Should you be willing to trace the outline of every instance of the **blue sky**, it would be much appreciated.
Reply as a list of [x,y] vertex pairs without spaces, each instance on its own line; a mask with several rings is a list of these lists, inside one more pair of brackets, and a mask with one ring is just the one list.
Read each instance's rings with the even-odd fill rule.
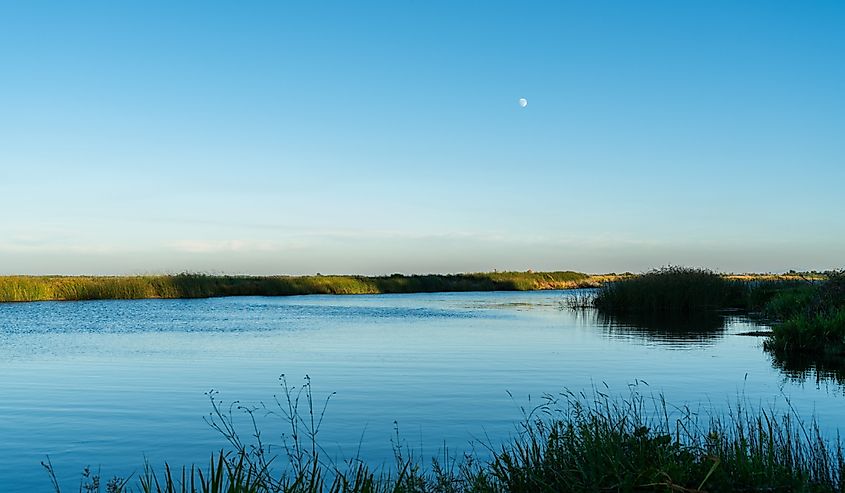
[[595,272],[637,271],[668,264],[698,265],[725,271],[775,271],[842,267],[845,248],[845,62],[845,3],[756,1],[644,2],[379,2],[0,2],[0,273],[115,274],[194,271],[255,274],[441,272],[516,269],[572,269]]

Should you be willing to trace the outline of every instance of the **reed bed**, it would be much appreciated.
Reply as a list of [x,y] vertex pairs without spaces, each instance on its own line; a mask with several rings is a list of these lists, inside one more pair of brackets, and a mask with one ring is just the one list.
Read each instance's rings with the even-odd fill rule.
[[667,315],[675,316],[700,313],[704,311],[724,308],[736,304],[742,304],[744,282],[730,280],[723,276],[706,269],[679,267],[666,267],[639,275],[628,277],[601,285],[593,301],[596,308],[605,313],[618,314],[630,314],[662,316]]
[[[611,397],[606,389],[594,389],[590,394],[566,392],[555,396],[545,396],[540,405],[526,411],[512,438],[501,445],[488,445],[487,455],[467,454],[460,458],[445,455],[424,462],[397,444],[393,468],[375,468],[356,458],[338,463],[324,457],[318,438],[328,400],[320,407],[311,394],[310,381],[293,389],[282,379],[285,395],[275,401],[276,415],[285,421],[289,431],[279,444],[266,444],[254,418],[264,407],[225,406],[211,393],[212,410],[207,421],[229,442],[227,448],[215,453],[205,466],[154,468],[148,463],[136,477],[111,479],[104,483],[86,467],[79,491],[117,493],[328,492],[542,492],[651,491],[688,493],[701,492],[845,492],[845,461],[840,441],[823,436],[815,422],[805,422],[792,411],[781,413],[761,408],[750,411],[741,398],[726,413],[713,415],[668,405],[662,397],[641,393],[637,384],[628,396]],[[234,425],[238,413],[245,413],[252,427],[245,442]],[[56,493],[62,493],[51,462],[44,462]],[[271,449],[284,451],[279,455],[271,455]]]
[[837,273],[815,274],[804,276],[795,274],[777,275],[722,275],[708,269],[672,266],[648,271],[643,274],[620,277],[601,284],[593,300],[593,306],[605,314],[621,314],[645,316],[673,316],[696,315],[709,312],[729,310],[740,310],[760,312],[768,317],[780,317],[784,314],[780,309],[810,296],[817,286],[825,283]]
[[276,296],[314,294],[359,294],[476,291],[509,291],[592,287],[609,278],[569,271],[553,272],[504,272],[439,275],[344,276],[334,275],[296,276],[218,276],[199,274],[187,274],[152,276],[93,277],[85,276],[0,276],[0,302],[165,298],[196,298],[251,295]]
[[766,305],[766,312],[780,322],[773,325],[772,336],[763,344],[766,349],[778,355],[781,359],[804,358],[811,355],[823,360],[830,366],[845,367],[845,273],[839,272],[830,275],[826,281],[806,285],[781,292]]
[[771,334],[764,343],[764,348],[774,355],[776,366],[792,369],[797,375],[815,367],[819,375],[832,372],[845,374],[845,272],[841,271],[777,277],[723,276],[705,269],[678,267],[667,267],[636,276],[625,277],[601,285],[592,299],[592,304],[601,314],[634,325],[653,326],[672,325],[693,330],[696,326],[696,320],[705,315],[713,316],[724,310],[742,310],[756,315],[772,324]]

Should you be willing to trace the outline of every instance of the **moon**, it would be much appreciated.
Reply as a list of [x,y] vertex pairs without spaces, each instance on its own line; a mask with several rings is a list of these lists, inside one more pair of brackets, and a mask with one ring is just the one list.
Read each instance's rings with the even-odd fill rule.
[[520,98],[518,101],[520,107],[525,108],[528,104],[528,103],[527,99],[523,98]]

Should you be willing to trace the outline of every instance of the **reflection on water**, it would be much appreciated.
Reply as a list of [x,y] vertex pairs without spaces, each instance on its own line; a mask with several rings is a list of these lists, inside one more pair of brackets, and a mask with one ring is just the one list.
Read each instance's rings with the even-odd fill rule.
[[697,345],[711,343],[724,337],[727,317],[721,314],[714,312],[692,316],[648,316],[627,314],[623,315],[611,315],[595,312],[595,323],[613,336],[633,336],[659,343],[664,343],[671,347],[679,348],[685,345]]
[[789,378],[798,382],[813,381],[817,383],[827,382],[834,382],[839,385],[845,385],[845,358],[839,357],[833,357],[811,358],[804,356],[789,355],[773,351],[767,351],[771,357],[773,367],[781,371]]
[[[729,325],[744,322],[754,327],[756,323],[747,317],[712,312],[690,316],[672,316],[612,315],[601,313],[595,310],[577,310],[587,323],[602,327],[611,338],[636,338],[649,343],[655,343],[670,349],[693,349],[716,343],[727,335]],[[845,358],[835,356],[809,357],[805,355],[796,355],[767,350],[773,367],[789,379],[800,383],[811,381],[818,383],[833,383],[845,387]],[[750,331],[744,332],[734,332],[734,335],[749,336],[762,336],[769,333],[768,327],[761,325]]]

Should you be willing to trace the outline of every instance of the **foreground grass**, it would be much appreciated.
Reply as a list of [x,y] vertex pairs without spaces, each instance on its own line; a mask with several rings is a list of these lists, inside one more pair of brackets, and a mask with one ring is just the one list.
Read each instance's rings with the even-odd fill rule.
[[65,276],[0,276],[0,302],[114,299],[175,298],[196,298],[249,295],[276,296],[314,294],[361,294],[472,291],[498,291],[560,289],[595,286],[613,276],[591,276],[573,271],[551,272],[502,272],[441,275],[343,276],[217,276],[198,274],[188,274],[153,276],[97,277]]
[[[661,397],[646,397],[635,390],[626,398],[613,398],[595,389],[592,395],[567,393],[547,397],[541,405],[527,412],[514,437],[500,446],[490,445],[488,458],[466,455],[461,460],[447,457],[425,464],[397,446],[395,467],[382,470],[355,459],[339,464],[324,459],[317,438],[326,408],[316,410],[308,381],[300,388],[289,388],[284,380],[285,397],[276,400],[275,415],[285,420],[289,431],[282,444],[265,444],[257,427],[250,430],[251,441],[243,442],[234,425],[239,408],[255,427],[255,414],[269,409],[224,406],[212,396],[213,411],[207,421],[227,439],[230,451],[214,454],[206,466],[174,469],[167,465],[157,472],[149,465],[134,479],[113,478],[104,485],[108,493],[138,491],[147,493],[194,492],[535,492],[657,491],[674,492],[777,492],[845,492],[845,462],[840,442],[824,439],[815,423],[804,423],[792,413],[780,415],[764,410],[750,412],[739,402],[724,416],[704,417],[685,408],[671,408]],[[87,470],[79,491],[102,491],[101,479]],[[61,490],[50,463],[45,464],[57,493]],[[284,450],[282,456],[271,455],[271,450]]]

